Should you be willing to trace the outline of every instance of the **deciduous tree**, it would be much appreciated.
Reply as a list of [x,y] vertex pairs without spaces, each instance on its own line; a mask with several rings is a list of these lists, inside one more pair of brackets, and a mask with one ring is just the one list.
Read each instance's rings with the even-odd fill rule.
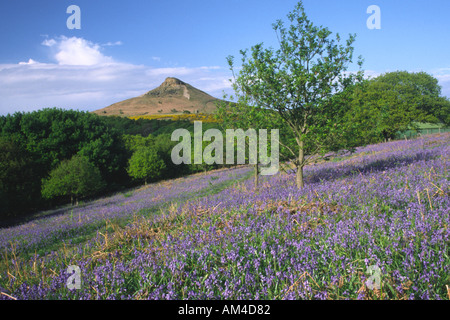
[[[341,37],[337,34],[333,40],[331,31],[324,27],[317,27],[309,20],[304,11],[303,5],[300,1],[288,17],[290,24],[287,29],[280,19],[273,26],[279,41],[279,49],[263,48],[263,44],[258,44],[252,47],[250,53],[246,50],[241,50],[242,66],[234,80],[236,96],[241,96],[263,110],[276,111],[291,132],[295,142],[294,148],[287,148],[294,159],[293,163],[297,170],[296,181],[299,188],[304,187],[303,170],[304,166],[314,159],[338,148],[350,147],[352,140],[347,140],[351,126],[343,120],[349,106],[349,89],[357,80],[362,78],[362,73],[346,73],[349,64],[353,62],[353,43],[356,37],[352,34],[345,43],[341,43]],[[233,57],[229,57],[230,68],[234,70]]]
[[43,180],[42,187],[42,197],[49,199],[59,196],[70,196],[71,203],[78,203],[78,199],[91,195],[94,195],[104,187],[99,169],[89,162],[88,158],[80,155],[75,155],[69,160],[62,161],[55,169],[51,171],[48,178]]
[[154,179],[158,178],[162,175],[162,171],[166,168],[164,161],[161,159],[156,150],[146,147],[141,147],[135,151],[129,161],[129,165],[128,170],[129,175],[135,179],[140,179],[144,180],[145,185],[149,179]]

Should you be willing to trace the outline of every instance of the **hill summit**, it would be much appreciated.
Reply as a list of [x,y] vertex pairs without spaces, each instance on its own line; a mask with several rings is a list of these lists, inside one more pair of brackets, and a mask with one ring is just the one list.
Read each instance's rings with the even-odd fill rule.
[[170,114],[197,113],[212,114],[216,108],[216,102],[220,100],[174,77],[168,77],[160,86],[140,96],[115,103],[107,107],[92,112],[99,115],[108,116],[113,115],[129,117],[133,116]]

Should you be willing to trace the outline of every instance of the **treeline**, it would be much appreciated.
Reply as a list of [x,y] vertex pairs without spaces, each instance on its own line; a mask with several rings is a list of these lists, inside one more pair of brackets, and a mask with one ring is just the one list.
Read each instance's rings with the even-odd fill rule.
[[[186,164],[176,165],[171,161],[172,148],[180,142],[171,142],[171,135],[174,130],[182,128],[194,133],[194,124],[189,121],[174,121],[142,119],[135,120],[118,117],[101,117],[91,113],[52,108],[26,113],[18,113],[0,117],[0,222],[48,208],[102,195],[141,184],[213,169],[223,166],[215,164]],[[411,73],[399,71],[385,74],[350,87],[341,94],[345,99],[345,111],[327,132],[310,141],[305,139],[304,154],[317,154],[317,149],[330,135],[335,149],[357,146],[394,139],[399,133],[412,128],[419,122],[450,124],[450,101],[441,95],[441,89],[436,79],[425,73]],[[274,112],[268,113],[254,107],[248,108],[239,104],[231,103],[218,108],[217,123],[202,123],[203,132],[214,127],[223,131],[228,128],[280,129],[281,161],[292,159],[292,154],[288,152],[295,148],[296,141],[281,118]],[[322,122],[316,120],[310,132],[326,127],[334,112],[341,109],[332,105],[324,111]],[[333,133],[341,138],[346,131],[345,139],[333,139]],[[208,142],[203,141],[202,150],[209,146]],[[256,165],[255,186],[257,183],[258,168]],[[341,102],[337,99],[336,106]]]
[[420,123],[427,123],[438,124],[446,127],[450,126],[450,99],[441,95],[441,88],[436,78],[424,72],[411,73],[404,71],[396,71],[383,74],[379,76],[362,82],[351,88],[351,107],[346,120],[356,124],[361,128],[357,136],[360,145],[381,142],[397,138],[400,134],[412,129],[418,129]]
[[[108,124],[123,134],[136,135],[140,135],[146,138],[149,134],[156,136],[163,134],[167,134],[171,135],[174,130],[181,128],[188,129],[189,131],[193,131],[194,126],[193,122],[186,120],[171,120],[145,119],[144,117],[135,119],[115,116],[109,116],[107,117],[103,117]],[[203,122],[203,126],[206,130],[210,128],[216,128],[219,126],[214,123],[207,123]]]
[[[104,194],[141,184],[180,176],[200,171],[214,169],[218,165],[174,165],[171,160],[171,149],[178,143],[171,141],[171,131],[183,127],[193,132],[193,124],[188,121],[171,122],[141,119],[137,120],[115,117],[102,117],[86,112],[53,108],[26,113],[17,113],[0,117],[0,222],[32,213],[36,211]],[[204,130],[214,126],[209,123]]]

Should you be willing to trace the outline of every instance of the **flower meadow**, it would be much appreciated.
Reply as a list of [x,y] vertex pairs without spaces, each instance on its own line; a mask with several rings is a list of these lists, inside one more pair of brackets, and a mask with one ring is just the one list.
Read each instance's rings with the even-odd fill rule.
[[[0,230],[1,261],[0,268],[0,299],[203,299],[281,299],[372,299],[376,300],[431,299],[450,299],[450,212],[449,171],[450,137],[449,133],[427,136],[408,141],[396,141],[358,148],[356,152],[305,168],[306,187],[300,190],[295,186],[295,173],[289,172],[261,178],[260,188],[254,189],[250,166],[218,171],[152,185],[92,202],[54,216],[46,217],[15,227]],[[81,287],[71,289],[66,285],[71,275],[66,268],[72,265],[79,266]]]
[[42,218],[20,226],[6,229],[0,229],[0,251],[13,249],[17,251],[34,251],[53,243],[60,242],[72,237],[81,235],[105,225],[105,221],[116,220],[126,220],[138,213],[152,212],[162,204],[175,200],[181,201],[207,189],[237,178],[251,170],[248,168],[242,167],[236,170],[219,170],[208,175],[200,174],[193,175],[187,178],[180,178],[151,185],[97,200],[82,206],[66,209],[56,216],[47,218]]

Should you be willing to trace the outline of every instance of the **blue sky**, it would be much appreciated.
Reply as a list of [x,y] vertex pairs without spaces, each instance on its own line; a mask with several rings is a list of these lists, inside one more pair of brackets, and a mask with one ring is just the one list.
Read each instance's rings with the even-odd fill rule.
[[[239,51],[261,42],[268,46],[277,47],[277,39],[271,25],[278,19],[286,20],[286,15],[295,7],[297,0],[192,0],[188,1],[170,0],[161,1],[147,0],[111,1],[99,0],[16,0],[0,2],[0,114],[34,110],[46,107],[58,107],[92,111],[122,100],[140,95],[156,87],[168,76],[177,77],[217,97],[222,97],[223,92],[231,93],[228,80],[231,76],[226,63],[226,57],[233,54],[239,61]],[[356,33],[355,54],[364,56],[366,74],[373,76],[389,71],[404,70],[413,72],[424,71],[436,77],[442,87],[442,94],[450,98],[450,0],[341,0],[303,0],[305,11],[315,24],[324,26],[346,39],[349,33]],[[68,30],[66,23],[70,15],[65,11],[70,4],[81,8],[81,30]],[[368,30],[366,23],[370,15],[366,11],[371,4],[381,8],[381,30]],[[356,66],[350,66],[350,70],[356,70]]]

